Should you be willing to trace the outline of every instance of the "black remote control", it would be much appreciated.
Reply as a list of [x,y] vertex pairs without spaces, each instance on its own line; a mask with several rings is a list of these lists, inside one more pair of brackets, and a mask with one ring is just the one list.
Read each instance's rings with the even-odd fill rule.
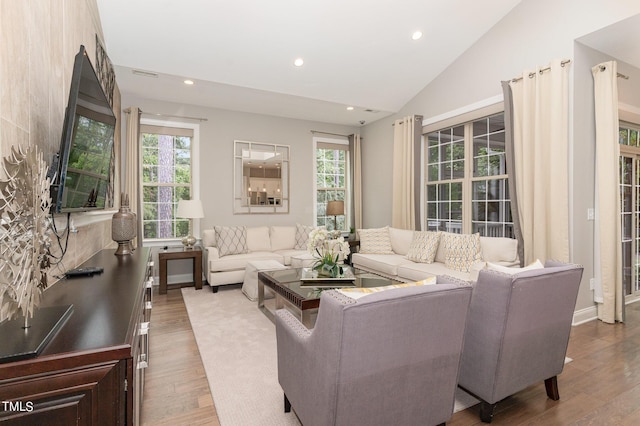
[[99,267],[85,267],[83,268],[79,268],[71,269],[65,272],[66,277],[85,276],[91,276],[97,273],[99,273],[98,274],[103,272],[103,268]]

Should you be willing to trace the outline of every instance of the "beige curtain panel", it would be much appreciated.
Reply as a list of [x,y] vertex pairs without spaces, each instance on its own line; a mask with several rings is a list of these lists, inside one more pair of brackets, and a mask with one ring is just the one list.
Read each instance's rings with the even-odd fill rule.
[[349,136],[350,150],[351,154],[352,174],[353,189],[352,194],[352,226],[356,229],[360,229],[363,227],[362,222],[362,176],[361,153],[361,138],[360,134],[354,134]]
[[414,173],[414,143],[416,135],[415,130],[415,120],[414,116],[407,116],[394,122],[393,167],[392,212],[392,226],[396,228],[413,230],[415,227],[415,196]]
[[568,117],[568,63],[563,64],[559,59],[548,66],[524,72],[521,78],[515,79],[510,82],[513,98],[513,121],[514,155],[518,212],[524,245],[525,264],[529,264],[538,259],[544,262],[551,259],[565,262],[569,261],[569,225],[568,153],[569,147],[568,136],[569,132]]
[[139,205],[139,198],[140,196],[138,188],[141,181],[139,170],[139,160],[140,144],[139,140],[140,134],[140,116],[142,111],[137,107],[128,108],[126,141],[125,180],[123,187],[123,191],[129,196],[131,211],[137,215],[138,224],[137,229],[137,238],[132,241],[133,247],[140,247],[142,240],[142,220]]
[[618,140],[619,119],[618,114],[617,65],[614,60],[593,67],[596,132],[596,185],[595,202],[596,208],[594,268],[595,282],[594,300],[597,304],[598,319],[610,323],[624,320],[624,297],[622,283],[622,266],[620,193],[618,189],[620,184],[620,148]]

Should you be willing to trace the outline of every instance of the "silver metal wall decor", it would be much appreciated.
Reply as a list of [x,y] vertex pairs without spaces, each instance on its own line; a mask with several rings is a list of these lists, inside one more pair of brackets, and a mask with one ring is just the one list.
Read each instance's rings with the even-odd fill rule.
[[12,146],[10,155],[4,158],[2,164],[5,177],[0,178],[0,321],[17,317],[21,312],[25,319],[25,327],[33,314],[34,310],[39,304],[42,291],[47,287],[47,272],[50,266],[50,223],[48,216],[51,203],[49,192],[50,183],[47,177],[47,166],[36,146],[19,147]]
[[113,107],[113,96],[115,85],[115,75],[113,66],[97,34],[96,35],[96,53],[95,70],[102,86],[105,94],[110,105]]

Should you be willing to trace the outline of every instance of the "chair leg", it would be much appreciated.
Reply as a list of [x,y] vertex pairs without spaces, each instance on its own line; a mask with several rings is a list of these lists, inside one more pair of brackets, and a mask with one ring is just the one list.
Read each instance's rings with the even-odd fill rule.
[[291,404],[286,395],[285,393],[284,395],[284,411],[285,413],[289,413],[291,410]]
[[213,293],[217,293],[218,291],[219,286],[212,286],[212,291]]
[[496,403],[489,403],[485,401],[481,401],[480,410],[480,418],[482,422],[487,423],[491,423],[493,418],[495,406],[496,406]]
[[545,385],[546,391],[548,398],[555,401],[559,400],[559,394],[557,382],[557,375],[552,377],[545,380]]

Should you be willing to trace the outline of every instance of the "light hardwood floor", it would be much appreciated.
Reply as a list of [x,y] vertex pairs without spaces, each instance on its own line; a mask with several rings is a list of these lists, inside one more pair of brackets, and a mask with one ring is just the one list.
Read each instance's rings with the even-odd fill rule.
[[[560,401],[547,400],[543,383],[532,386],[498,404],[492,425],[640,425],[640,303],[627,306],[627,320],[625,324],[610,325],[595,321],[573,327],[567,355],[574,360],[566,365],[558,380]],[[156,288],[152,313],[150,337],[150,365],[147,372],[142,413],[143,425],[219,425],[199,353],[180,291],[171,289],[167,295],[158,296]],[[478,416],[478,405],[455,414],[447,424],[453,426],[481,425]],[[202,291],[211,291],[206,285]]]
[[[143,425],[156,426],[165,425],[169,426],[188,425],[219,425],[210,390],[180,289],[171,289],[164,295],[159,295],[157,286],[154,290],[149,341],[150,361],[146,373],[141,419]],[[202,291],[212,291],[206,285]]]

